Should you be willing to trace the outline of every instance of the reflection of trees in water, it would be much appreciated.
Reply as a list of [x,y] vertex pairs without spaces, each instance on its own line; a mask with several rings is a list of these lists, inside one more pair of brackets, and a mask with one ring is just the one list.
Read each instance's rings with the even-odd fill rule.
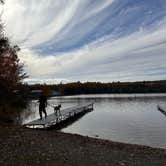
[[0,120],[2,120],[4,122],[13,122],[11,123],[15,122],[13,123],[18,123],[18,122],[20,118],[20,111],[21,113],[20,108],[15,108],[10,106],[6,104],[2,104],[4,105],[0,105]]
[[157,94],[104,94],[106,95],[100,94],[102,95],[88,95],[68,96],[56,97],[55,99],[57,103],[79,103],[77,104],[84,102],[98,102],[96,103],[105,102],[124,102],[137,101],[141,101],[145,102],[149,100],[157,100],[162,101],[166,100],[166,96],[163,95],[159,96],[161,94],[155,95]]
[[27,108],[23,110],[20,117],[21,117],[20,120],[21,123],[24,123],[26,119],[26,121],[33,119],[37,118],[36,117],[37,111],[36,110],[38,106],[38,104],[34,102],[32,102],[32,101],[28,103]]

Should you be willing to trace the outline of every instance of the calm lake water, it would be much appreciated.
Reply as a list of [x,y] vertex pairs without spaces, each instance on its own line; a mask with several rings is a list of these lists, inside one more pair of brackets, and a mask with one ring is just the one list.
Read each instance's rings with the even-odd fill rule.
[[[102,95],[85,95],[71,96],[55,97],[50,99],[48,103],[56,105],[60,103],[62,104],[62,109],[68,107],[76,105],[81,103],[92,102],[94,103],[94,110],[88,113],[78,120],[66,128],[62,129],[61,132],[71,133],[75,133],[87,136],[94,137],[116,141],[137,144],[148,145],[154,147],[159,147],[166,148],[166,116],[159,112],[157,108],[158,104],[166,107],[166,94],[117,94],[114,95],[110,94],[106,94]],[[38,112],[38,106],[33,100],[28,111],[27,109],[22,116],[24,120],[24,123],[39,117]],[[47,110],[48,113],[52,113],[54,108],[48,107]]]

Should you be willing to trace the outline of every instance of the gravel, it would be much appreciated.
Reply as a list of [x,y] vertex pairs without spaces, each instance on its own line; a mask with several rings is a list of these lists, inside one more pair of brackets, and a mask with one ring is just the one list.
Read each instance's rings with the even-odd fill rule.
[[45,166],[92,166],[90,165],[99,166],[162,166],[166,166],[166,149],[153,148],[145,146],[139,145],[133,145],[115,142],[93,138],[86,137],[74,134],[68,134],[59,132],[55,130],[41,130],[29,129],[19,126],[12,125],[6,124],[0,124],[0,165],[5,166],[38,166],[36,165]]

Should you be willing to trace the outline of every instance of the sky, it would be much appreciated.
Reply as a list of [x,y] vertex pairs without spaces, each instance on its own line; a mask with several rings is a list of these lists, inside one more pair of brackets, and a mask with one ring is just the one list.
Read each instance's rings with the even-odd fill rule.
[[103,82],[122,81],[130,81],[159,80],[166,79],[166,0],[60,0],[7,0],[1,9],[2,15],[2,20],[5,26],[6,33],[12,44],[16,44],[22,49],[19,53],[19,58],[25,65],[25,70],[30,77],[24,81],[30,83],[53,83],[79,81],[99,81]]

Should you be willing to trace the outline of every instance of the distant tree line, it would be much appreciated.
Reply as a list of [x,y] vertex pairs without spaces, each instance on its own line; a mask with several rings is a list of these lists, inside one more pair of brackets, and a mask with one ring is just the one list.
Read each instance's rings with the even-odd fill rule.
[[59,92],[60,95],[68,95],[87,94],[94,94],[113,93],[166,93],[166,80],[161,80],[163,81],[153,81],[133,82],[114,82],[110,83],[92,82],[84,82],[86,83],[77,82],[62,84],[58,84],[52,85],[44,84],[26,85],[29,89],[30,90],[38,90],[47,89],[47,92],[55,91]]

